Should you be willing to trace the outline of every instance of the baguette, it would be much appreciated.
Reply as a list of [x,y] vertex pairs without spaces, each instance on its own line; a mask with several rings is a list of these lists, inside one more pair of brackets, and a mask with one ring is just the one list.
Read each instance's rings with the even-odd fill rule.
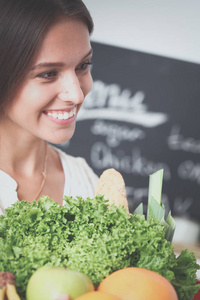
[[129,212],[128,203],[126,193],[125,183],[123,178],[121,174],[117,171],[115,169],[111,168],[104,171],[100,177],[97,186],[95,193],[95,196],[99,194],[104,195],[104,198],[109,201],[108,202],[109,204],[113,204],[113,202],[116,206],[123,205],[126,209],[129,214]]
[[17,292],[15,284],[15,280],[16,278],[14,274],[10,272],[2,271],[0,271],[0,300],[20,300],[20,298]]

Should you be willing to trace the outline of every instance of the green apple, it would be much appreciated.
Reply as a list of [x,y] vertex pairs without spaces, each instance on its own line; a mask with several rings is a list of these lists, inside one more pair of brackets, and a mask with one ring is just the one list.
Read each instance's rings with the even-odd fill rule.
[[68,294],[71,300],[72,300],[83,294],[94,290],[94,286],[88,276],[77,271],[72,270],[62,267],[43,266],[36,270],[30,278],[27,286],[26,293],[26,300],[56,300],[60,296],[64,294]]

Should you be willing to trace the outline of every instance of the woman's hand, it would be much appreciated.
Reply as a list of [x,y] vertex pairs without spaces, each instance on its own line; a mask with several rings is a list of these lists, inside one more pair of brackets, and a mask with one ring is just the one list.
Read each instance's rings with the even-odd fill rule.
[[70,300],[70,298],[66,293],[65,295],[61,295],[57,300]]

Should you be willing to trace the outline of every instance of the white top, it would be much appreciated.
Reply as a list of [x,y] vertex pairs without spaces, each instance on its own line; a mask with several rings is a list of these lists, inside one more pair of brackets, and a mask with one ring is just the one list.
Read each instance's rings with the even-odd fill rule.
[[[94,194],[97,184],[99,178],[92,170],[87,163],[84,158],[79,157],[75,157],[68,155],[60,149],[54,147],[59,154],[64,172],[65,178],[64,192],[63,195],[76,197],[77,196],[81,196],[84,198],[90,197],[94,197]],[[19,201],[16,190],[17,190],[17,182],[5,172],[0,170],[0,214],[3,214],[5,209],[13,204],[17,201]]]

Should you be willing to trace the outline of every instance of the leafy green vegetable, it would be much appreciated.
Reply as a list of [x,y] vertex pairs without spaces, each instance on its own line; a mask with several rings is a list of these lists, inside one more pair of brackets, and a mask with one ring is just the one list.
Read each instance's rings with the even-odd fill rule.
[[[182,251],[182,252],[177,259],[177,265],[173,268],[175,275],[175,280],[172,280],[172,284],[173,284],[179,296],[179,299],[191,299],[193,294],[194,294],[193,287],[187,284],[184,283],[189,282],[195,282],[196,280],[196,275],[194,272],[194,267],[195,265],[197,269],[198,268],[200,267],[196,264],[196,260],[194,256],[192,260],[192,258],[190,254],[187,249]],[[198,285],[196,292],[200,289],[200,285]]]
[[[6,209],[5,214],[0,217],[0,269],[15,273],[18,292],[23,299],[25,299],[25,291],[28,280],[35,270],[43,265],[66,266],[71,269],[77,270],[88,275],[96,286],[108,275],[116,270],[130,266],[143,267],[159,273],[172,282],[177,291],[180,300],[189,300],[198,289],[195,283],[195,274],[199,267],[195,262],[194,253],[183,252],[179,259],[175,256],[172,245],[165,238],[165,226],[151,216],[147,221],[143,215],[133,214],[128,214],[123,206],[117,207],[113,204],[109,209],[107,203],[102,196],[98,195],[93,199],[88,199],[65,197],[65,205],[61,207],[55,202],[47,197],[43,197],[37,202],[29,203],[25,201],[17,202],[11,207]],[[184,268],[184,276],[181,274]],[[187,299],[185,292],[187,288]]]

